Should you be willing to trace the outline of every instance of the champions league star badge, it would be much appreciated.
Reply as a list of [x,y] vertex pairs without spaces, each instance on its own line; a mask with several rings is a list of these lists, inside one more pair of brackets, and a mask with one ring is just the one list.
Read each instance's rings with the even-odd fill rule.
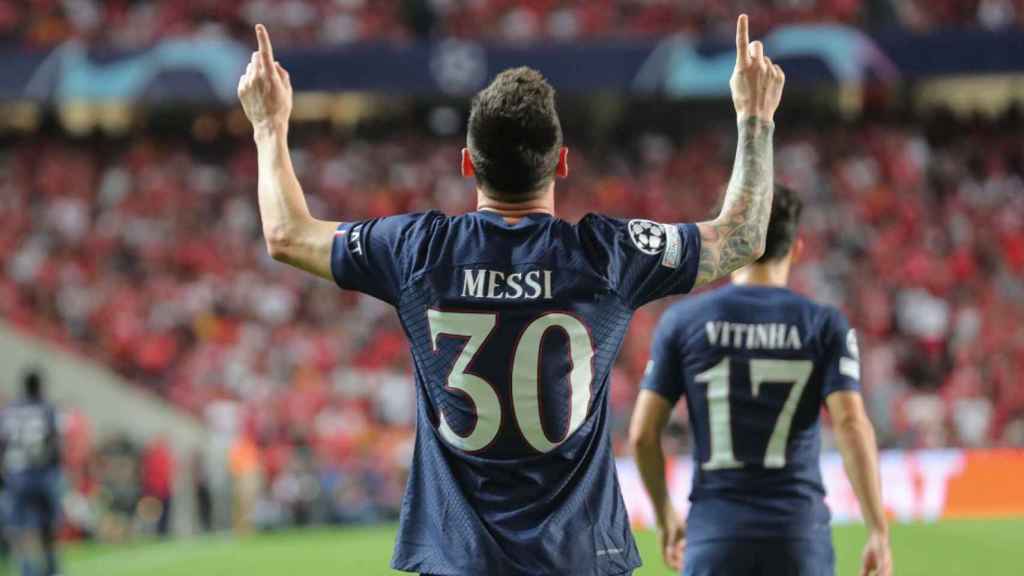
[[660,264],[669,268],[678,268],[681,256],[681,241],[679,232],[677,227],[673,225],[667,225],[643,219],[629,220],[627,226],[630,239],[634,246],[643,253],[652,256],[665,252]]
[[650,255],[655,255],[660,253],[664,250],[665,244],[665,231],[663,225],[658,223],[647,220],[636,219],[628,222],[628,227],[630,238],[633,243],[640,251]]

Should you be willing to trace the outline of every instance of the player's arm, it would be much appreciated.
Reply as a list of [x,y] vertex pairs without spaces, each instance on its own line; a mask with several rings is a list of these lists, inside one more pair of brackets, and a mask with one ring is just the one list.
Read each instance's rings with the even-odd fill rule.
[[683,314],[679,308],[671,308],[661,317],[652,339],[650,359],[634,409],[630,426],[629,439],[644,486],[653,505],[663,557],[667,565],[677,571],[681,568],[685,536],[685,524],[676,511],[667,488],[666,475],[666,460],[662,444],[662,434],[669,420],[672,408],[684,392],[681,355],[683,351],[677,331],[682,324]]
[[698,224],[702,244],[696,285],[709,283],[753,262],[763,254],[774,185],[773,151],[774,113],[780,102],[785,79],[783,71],[766,56],[762,42],[750,42],[746,14],[738,18],[736,37],[737,58],[730,85],[738,120],[738,142],[734,166],[721,211],[714,220]]
[[648,390],[641,390],[636,401],[630,425],[629,442],[634,454],[645,487],[654,506],[658,526],[663,527],[674,509],[667,488],[665,472],[666,468],[666,461],[661,441],[662,433],[668,422],[671,412],[671,406],[667,400],[658,393]]
[[863,554],[861,575],[890,576],[892,568],[888,526],[882,503],[877,448],[874,430],[867,416],[860,391],[860,354],[855,331],[851,329],[845,316],[837,310],[831,309],[825,317],[824,331],[826,335],[822,394],[831,417],[835,434],[847,474],[870,532]]
[[667,488],[666,473],[666,460],[661,441],[663,431],[670,417],[672,404],[659,393],[646,389],[639,392],[630,425],[629,442],[634,454],[643,484],[653,505],[662,553],[666,564],[674,570],[680,570],[682,562],[683,544],[685,536],[685,523],[679,516],[674,506]]
[[889,529],[882,502],[876,439],[873,427],[866,414],[861,394],[855,391],[836,391],[825,399],[832,420],[834,431],[845,469],[861,508],[862,514],[869,529],[869,540],[864,552],[862,575],[873,573],[879,576],[888,576],[891,572],[891,553],[889,547]]
[[239,80],[238,95],[247,116],[253,125],[258,154],[258,200],[268,252],[274,259],[331,280],[331,254],[334,232],[340,223],[312,218],[291,161],[287,140],[289,118],[292,107],[292,91],[289,75],[274,58],[268,33],[263,25],[257,25],[256,32],[259,48],[253,55],[245,73]]

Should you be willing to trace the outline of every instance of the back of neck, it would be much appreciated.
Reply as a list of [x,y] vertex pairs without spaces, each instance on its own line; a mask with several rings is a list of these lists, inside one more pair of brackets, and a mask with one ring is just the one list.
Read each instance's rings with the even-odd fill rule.
[[493,212],[502,216],[507,222],[514,224],[530,214],[545,214],[555,216],[553,185],[538,196],[519,202],[508,202],[495,199],[487,195],[481,190],[477,189],[477,210]]
[[765,264],[754,264],[740,269],[733,273],[731,279],[732,283],[737,285],[750,286],[787,287],[789,272],[789,267],[788,263],[769,263]]

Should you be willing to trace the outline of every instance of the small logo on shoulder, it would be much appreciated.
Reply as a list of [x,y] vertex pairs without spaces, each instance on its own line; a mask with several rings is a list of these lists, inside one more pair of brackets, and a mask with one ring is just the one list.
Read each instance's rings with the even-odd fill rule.
[[856,360],[859,359],[859,348],[858,341],[856,336],[855,329],[850,329],[846,336],[846,347],[852,358]]
[[663,225],[649,220],[637,219],[629,221],[627,225],[630,238],[637,249],[646,254],[651,255],[656,255],[660,253],[665,249],[666,239],[666,233]]

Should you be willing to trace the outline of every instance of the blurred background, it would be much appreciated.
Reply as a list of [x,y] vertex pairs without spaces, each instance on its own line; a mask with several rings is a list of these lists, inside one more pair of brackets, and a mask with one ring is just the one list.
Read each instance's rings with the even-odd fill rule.
[[[452,214],[474,209],[473,183],[457,176],[469,97],[505,66],[530,65],[545,73],[557,90],[573,174],[558,187],[558,210],[571,222],[590,211],[669,222],[709,218],[723,193],[736,143],[728,87],[736,13],[749,12],[752,32],[787,73],[786,95],[776,121],[776,176],[808,201],[802,231],[809,249],[794,271],[793,288],[844,310],[860,334],[864,394],[882,446],[887,505],[900,520],[1024,515],[1024,415],[1024,10],[1023,0],[588,0],[160,0],[0,0],[0,402],[16,399],[24,369],[41,366],[61,414],[64,461],[64,538],[118,543],[161,536],[387,522],[397,518],[414,430],[414,387],[404,333],[388,305],[294,272],[266,256],[257,210],[255,146],[234,92],[253,47],[252,24],[265,22],[297,92],[290,139],[295,163],[314,215],[346,220],[437,208]],[[623,441],[654,325],[668,301],[638,311],[613,375],[612,410],[630,516],[641,526],[651,519]],[[858,518],[838,460],[825,455],[826,477],[838,521]],[[685,492],[689,475],[685,417],[678,412],[672,430],[676,489]]]

